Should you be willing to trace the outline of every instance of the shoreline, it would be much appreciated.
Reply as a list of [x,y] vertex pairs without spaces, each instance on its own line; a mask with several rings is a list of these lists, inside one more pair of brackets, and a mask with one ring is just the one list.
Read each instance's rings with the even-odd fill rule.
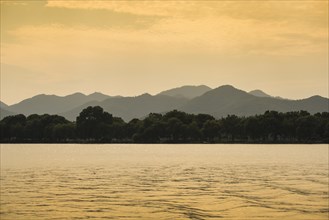
[[247,145],[251,144],[256,145],[288,145],[292,144],[311,145],[328,145],[329,147],[329,142],[218,142],[214,143],[190,142],[192,143],[186,142],[160,142],[149,143],[151,142],[146,143],[124,142],[0,142],[0,146],[2,144],[83,144],[87,144],[100,145],[104,144],[109,145],[115,144],[134,145],[186,145],[201,145],[199,144],[206,145]]

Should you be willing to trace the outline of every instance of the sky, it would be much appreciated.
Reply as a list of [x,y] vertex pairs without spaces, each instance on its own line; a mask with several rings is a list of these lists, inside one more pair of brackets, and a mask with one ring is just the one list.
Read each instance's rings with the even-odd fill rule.
[[176,1],[12,1],[1,1],[1,88],[0,99],[7,104],[13,104],[38,94],[54,94],[62,96],[77,92],[87,93],[100,92],[111,95],[135,96],[145,93],[156,94],[161,91],[185,85],[207,85],[213,88],[228,84],[246,91],[260,89],[274,96],[297,99],[318,95],[328,97],[328,1],[297,1]]

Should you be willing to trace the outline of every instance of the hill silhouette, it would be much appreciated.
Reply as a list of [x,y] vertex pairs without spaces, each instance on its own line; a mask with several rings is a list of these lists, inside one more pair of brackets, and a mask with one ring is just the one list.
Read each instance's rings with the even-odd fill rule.
[[[142,119],[136,119],[126,122],[119,117],[115,117],[99,106],[89,106],[81,111],[75,122],[68,121],[63,116],[45,114],[41,115],[34,114],[34,115],[27,117],[21,114],[13,116],[9,116],[0,121],[0,143],[273,143],[329,143],[329,113],[325,112],[312,115],[306,111],[297,111],[284,113],[275,111],[267,111],[262,114],[254,116],[239,117],[234,115],[230,115],[216,119],[212,116],[207,114],[189,114],[185,112],[174,110],[162,114],[156,113],[151,113]],[[144,95],[138,98],[149,99],[148,95]]]
[[17,114],[17,113],[9,111],[3,108],[0,108],[0,120],[3,119],[3,118],[8,116]]
[[248,93],[258,97],[273,97],[269,95],[261,90],[257,89],[258,90],[253,90]]
[[204,94],[206,92],[210,91],[211,89],[210,87],[203,85],[199,85],[201,86],[184,86],[176,88],[175,88],[161,92],[157,95],[163,95],[175,97],[181,97],[185,98],[192,99],[199,96]]
[[10,115],[14,115],[17,113],[8,110],[9,106],[3,102],[0,101],[0,120],[5,117]]
[[0,108],[5,109],[7,109],[9,106],[3,102],[0,101]]
[[70,111],[59,114],[70,120],[75,120],[76,116],[85,108],[89,106],[100,106],[106,111],[110,112],[115,116],[123,118],[126,122],[134,118],[141,118],[147,115],[152,112],[157,113],[165,112],[170,110],[179,108],[189,100],[185,98],[173,97],[163,95],[159,95],[153,96],[146,93],[140,96],[132,97],[119,97],[109,98],[101,102],[95,101],[89,102],[77,107]]
[[128,121],[134,118],[142,118],[146,116],[150,113],[164,113],[175,109],[190,113],[198,114],[201,113],[209,114],[215,117],[222,117],[234,114],[238,116],[247,116],[261,114],[268,110],[272,110],[281,112],[298,111],[302,110],[310,112],[312,114],[319,112],[329,112],[329,99],[319,96],[313,96],[308,98],[297,100],[290,100],[273,97],[259,90],[255,90],[248,93],[229,85],[225,85],[214,89],[204,86],[185,86],[164,91],[156,95],[151,95],[147,93],[134,97],[110,96],[100,93],[93,93],[89,95],[85,95],[81,93],[76,93],[66,96],[47,95],[43,94],[24,100],[19,103],[9,106],[3,103],[1,109],[1,118],[8,115],[23,114],[27,116],[31,114],[55,114],[63,116],[69,120],[74,121],[80,112],[85,108],[89,106],[100,106],[106,111],[116,116]]
[[329,99],[318,96],[314,96],[306,99],[296,100],[289,100],[279,99],[272,97],[258,97],[241,90],[235,88],[229,85],[221,86],[208,92],[203,95],[192,100],[180,109],[189,113],[203,113],[210,114],[216,117],[222,117],[230,114],[234,114],[238,116],[248,116],[262,113],[268,110],[273,110],[283,112],[304,110],[313,114],[319,112],[328,112]]
[[258,90],[253,90],[248,93],[258,97],[268,97],[280,99],[284,99],[283,98],[279,96],[275,96],[275,97],[268,94],[261,90],[257,89]]
[[56,114],[68,111],[75,107],[83,104],[90,101],[94,100],[101,101],[105,99],[111,97],[100,93],[94,93],[87,96],[81,93],[75,93],[70,95],[65,96],[47,95],[43,94],[39,95],[33,97],[22,101],[9,107],[8,111],[9,110],[14,112],[21,113],[26,115],[33,114],[45,114],[43,113],[52,114]]

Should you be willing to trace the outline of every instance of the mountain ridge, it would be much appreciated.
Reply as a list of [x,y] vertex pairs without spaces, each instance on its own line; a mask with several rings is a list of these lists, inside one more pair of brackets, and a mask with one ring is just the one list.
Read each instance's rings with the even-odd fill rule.
[[304,110],[313,113],[329,111],[329,99],[319,96],[312,96],[308,98],[299,100],[294,100],[278,99],[274,97],[258,97],[241,90],[237,89],[232,86],[221,86],[204,94],[204,95],[194,99],[182,108],[183,111],[190,113],[201,113],[210,114],[216,117],[223,117],[229,114],[234,114],[238,116],[247,116],[261,114],[268,110],[273,110],[283,112]]
[[190,85],[185,85],[187,86],[183,86],[167,90],[161,92],[156,95],[165,95],[175,97],[181,97],[185,98],[192,99],[199,96],[204,94],[206,92],[211,90],[211,88],[205,85],[194,86]]
[[253,90],[249,92],[248,93],[258,97],[268,97],[280,99],[285,99],[279,96],[272,96],[259,89],[255,89],[257,90]]
[[[134,118],[142,118],[151,113],[162,113],[176,109],[190,113],[197,114],[201,113],[210,114],[216,117],[222,117],[230,114],[234,114],[238,116],[248,116],[257,114],[261,114],[268,110],[273,110],[283,112],[304,110],[312,113],[329,111],[329,99],[316,95],[304,99],[294,100],[282,99],[268,95],[264,97],[261,97],[242,90],[238,89],[231,85],[223,85],[213,89],[209,87],[201,85],[201,91],[199,86],[184,86],[161,92],[155,95],[145,93],[138,96],[129,97],[117,96],[111,96],[96,92],[86,95],[79,92],[64,96],[40,94],[24,100],[16,104],[8,106],[5,103],[1,104],[1,118],[14,114],[23,114],[27,115],[34,114],[57,114],[65,117],[69,120],[74,121],[80,112],[86,107],[99,105],[114,116],[121,117],[125,120],[128,121]],[[192,98],[183,97],[187,94],[185,88],[194,90],[193,95],[196,97]],[[168,95],[168,91],[174,92]],[[182,95],[176,95],[181,91]]]
[[63,96],[40,94],[24,100],[16,104],[9,106],[8,110],[25,114],[43,114],[45,113],[50,114],[54,114],[62,112],[67,111],[77,106],[96,99],[101,100],[111,97],[103,94],[101,95],[103,96],[97,95],[97,97],[89,95],[85,95],[82,93],[79,92]]
[[253,90],[247,93],[254,95],[254,96],[263,97],[273,97],[263,91],[259,89],[255,89],[257,90]]

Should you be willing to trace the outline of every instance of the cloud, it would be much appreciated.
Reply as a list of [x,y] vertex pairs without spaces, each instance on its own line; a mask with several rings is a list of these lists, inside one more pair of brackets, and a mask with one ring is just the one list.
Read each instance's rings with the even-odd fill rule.
[[[328,56],[328,15],[327,2],[261,1],[252,2],[238,1],[98,1],[49,1],[42,3],[1,7],[6,10],[1,15],[2,28],[1,37],[1,61],[8,64],[23,67],[31,72],[41,73],[47,76],[47,86],[66,82],[67,90],[72,89],[68,82],[78,82],[79,88],[88,87],[88,83],[92,83],[96,87],[102,85],[107,88],[107,81],[101,79],[111,79],[111,88],[117,87],[118,95],[121,88],[117,82],[140,82],[152,79],[153,87],[159,89],[159,81],[177,85],[184,84],[184,79],[197,84],[211,82],[215,86],[221,85],[220,80],[234,81],[244,82],[253,77],[263,84],[269,79],[276,84],[277,72],[291,74],[291,78],[296,79],[299,72],[303,72],[306,81],[313,77],[320,80],[323,86],[323,75],[327,74],[327,61],[322,60]],[[141,85],[131,83],[130,88],[142,90]],[[315,77],[306,75],[314,69],[316,63]],[[273,69],[270,76],[263,73],[270,71],[268,65]],[[276,62],[280,59],[286,62]],[[317,64],[314,60],[320,60]],[[248,76],[242,75],[247,72]]]
[[146,15],[169,16],[174,16],[180,14],[198,10],[197,6],[203,6],[193,1],[48,1],[46,6],[49,7],[66,8],[75,9],[98,10],[102,9],[109,10],[117,12],[128,13],[140,15]]
[[204,50],[218,53],[235,54],[250,54],[285,55],[301,55],[309,53],[323,53],[323,48],[327,46],[328,32],[328,2],[314,1],[301,2],[267,1],[251,1],[245,2],[223,1],[101,1],[48,1],[47,7],[89,10],[106,10],[137,15],[158,16],[163,17],[137,31],[128,31],[124,28],[112,29],[112,35],[124,40],[128,45],[133,47],[137,44],[146,49],[151,45],[153,49],[165,50],[169,48],[173,50],[197,51]]
[[141,1],[87,1],[48,1],[46,5],[47,7],[91,10],[108,10],[117,12],[141,15],[151,15],[173,17],[198,18],[210,15],[214,15],[218,17],[227,16],[237,19],[243,20],[274,21],[294,21],[299,23],[314,24],[326,27],[328,14],[328,1],[243,1]]
[[12,49],[27,48],[45,53],[58,54],[65,56],[84,56],[84,52],[92,55],[99,52],[110,55],[151,53],[152,54],[163,54],[172,55],[186,53],[205,53],[226,55],[229,56],[254,54],[263,55],[293,56],[314,53],[322,53],[326,51],[328,34],[326,30],[314,28],[305,29],[305,27],[297,26],[293,23],[279,22],[259,22],[252,20],[240,20],[230,17],[223,16],[219,17],[210,15],[197,19],[188,19],[182,18],[168,19],[164,19],[147,28],[141,29],[130,29],[118,27],[104,28],[85,26],[81,25],[77,26],[68,26],[57,24],[50,25],[24,26],[8,31],[9,35],[17,40],[20,44],[8,44],[5,51],[6,54],[10,54]]
[[[328,21],[324,18],[328,17],[327,2],[286,2],[266,1],[262,2],[202,1],[49,1],[42,4],[38,3],[38,7],[31,3],[35,7],[32,15],[23,13],[25,17],[31,17],[38,12],[45,17],[36,17],[28,23],[21,21],[21,25],[7,29],[5,24],[2,43],[10,39],[16,39],[8,44],[9,49],[15,42],[19,45],[32,44],[43,45],[38,47],[56,53],[57,50],[65,50],[68,55],[77,51],[77,46],[90,51],[108,49],[110,53],[129,53],[142,52],[171,54],[182,53],[206,53],[232,55],[245,55],[249,54],[294,56],[312,53],[323,53],[326,46],[328,37],[327,27]],[[14,18],[5,13],[6,22],[10,23]],[[27,9],[19,11],[27,13]],[[120,14],[112,14],[116,11]],[[137,15],[132,16],[123,13]],[[44,24],[40,23],[44,19]],[[68,51],[68,47],[73,49]]]

